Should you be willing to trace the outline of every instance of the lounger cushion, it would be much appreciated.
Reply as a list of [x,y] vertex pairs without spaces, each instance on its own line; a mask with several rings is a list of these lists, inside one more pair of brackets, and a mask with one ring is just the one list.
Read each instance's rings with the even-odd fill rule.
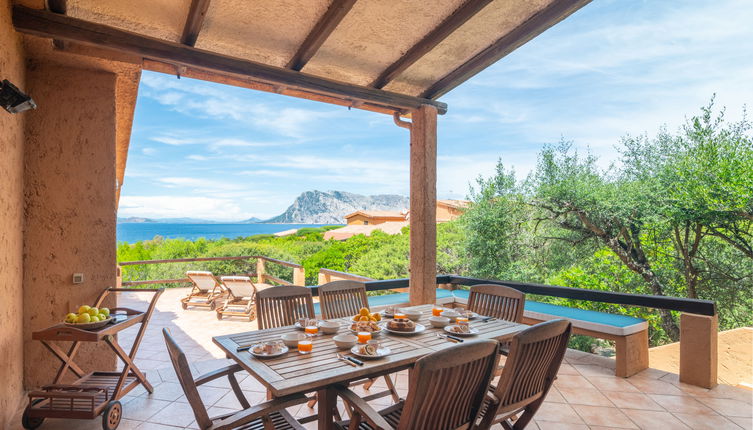
[[[648,325],[644,319],[623,315],[581,309],[527,300],[523,311],[525,317],[543,321],[561,318],[569,319],[574,326],[583,329],[618,336],[624,336],[646,330]],[[467,304],[470,290],[453,290],[453,295],[459,303]]]

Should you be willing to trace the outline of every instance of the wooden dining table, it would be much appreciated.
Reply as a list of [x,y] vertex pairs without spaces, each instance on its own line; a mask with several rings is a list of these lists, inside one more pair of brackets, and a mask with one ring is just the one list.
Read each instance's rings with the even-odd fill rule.
[[[295,326],[289,326],[213,337],[213,341],[232,359],[267,388],[273,397],[279,397],[299,393],[318,392],[318,429],[332,429],[337,399],[331,387],[338,385],[346,385],[350,382],[389,374],[412,367],[418,359],[433,352],[454,346],[454,342],[438,337],[436,333],[447,334],[443,329],[433,328],[430,323],[433,305],[422,305],[403,308],[421,311],[423,316],[416,322],[425,326],[426,330],[420,333],[408,335],[397,335],[384,331],[373,338],[381,340],[382,345],[390,348],[391,354],[383,358],[367,359],[356,357],[347,350],[339,350],[333,340],[334,335],[318,335],[313,338],[313,352],[307,355],[301,354],[293,348],[281,357],[258,359],[248,351],[238,351],[239,346],[280,339],[282,334],[296,330]],[[484,322],[482,317],[470,321],[471,328],[479,331],[477,335],[462,338],[466,340],[481,339],[493,339],[503,342],[509,340],[517,333],[529,326],[523,324],[495,319]],[[336,357],[337,352],[357,358],[363,362],[363,366],[354,367]],[[349,318],[337,319],[342,325],[338,333],[349,332],[352,322]]]

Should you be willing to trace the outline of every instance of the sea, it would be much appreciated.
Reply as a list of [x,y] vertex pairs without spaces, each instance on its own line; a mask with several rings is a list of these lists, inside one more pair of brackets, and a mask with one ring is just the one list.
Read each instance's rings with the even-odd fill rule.
[[182,238],[180,239],[195,240],[200,238],[213,239],[228,238],[232,239],[261,234],[272,234],[287,230],[308,227],[319,227],[332,224],[196,224],[174,223],[117,223],[117,241],[132,243],[145,240],[152,240],[156,235],[167,239]]

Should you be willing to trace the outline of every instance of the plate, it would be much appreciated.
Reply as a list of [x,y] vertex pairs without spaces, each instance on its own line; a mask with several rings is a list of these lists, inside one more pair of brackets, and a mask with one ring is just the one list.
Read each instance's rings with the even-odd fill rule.
[[[373,335],[377,335],[381,334],[383,330],[379,329],[381,330],[369,332]],[[354,330],[350,328],[349,327],[349,331],[353,334],[357,335],[360,331]]]
[[283,344],[282,348],[279,353],[269,354],[258,354],[253,352],[253,346],[248,350],[250,354],[256,357],[261,359],[278,357],[283,355],[289,351],[289,348]]
[[479,314],[474,312],[470,312],[470,315],[466,316],[469,320],[471,320],[475,319],[479,317]]
[[368,355],[362,354],[358,351],[359,345],[351,347],[350,352],[359,357],[368,359],[381,358],[390,354],[391,352],[390,348],[383,346],[377,349],[377,355]]
[[444,327],[444,331],[445,331],[450,334],[457,336],[473,336],[478,334],[479,332],[478,330],[471,328],[469,333],[460,333],[452,331],[451,328],[457,325],[449,325]]
[[102,321],[89,323],[78,324],[76,323],[64,323],[66,326],[79,329],[88,330],[92,330],[101,328],[108,324],[112,322],[114,318],[112,316]]
[[415,326],[415,330],[413,331],[398,331],[389,329],[389,328],[386,323],[380,326],[383,330],[396,335],[404,335],[408,336],[420,333],[424,331],[425,331],[426,327],[424,325],[416,323]]

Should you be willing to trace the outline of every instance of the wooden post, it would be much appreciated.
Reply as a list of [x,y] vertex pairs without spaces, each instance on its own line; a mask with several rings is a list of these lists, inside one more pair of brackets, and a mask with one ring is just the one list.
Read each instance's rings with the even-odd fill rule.
[[293,284],[299,286],[304,286],[306,285],[305,274],[305,269],[302,267],[297,267],[293,269]]
[[258,259],[257,257],[257,282],[260,283],[264,283],[265,279],[265,261],[263,258],[259,257]]
[[436,297],[436,159],[437,137],[437,111],[433,106],[424,105],[412,111],[412,122],[410,128],[410,213],[409,217],[410,227],[410,304],[414,305],[435,303]]
[[680,371],[679,378],[680,382],[707,388],[712,388],[717,385],[718,347],[717,341],[718,335],[718,315],[708,316],[682,313],[680,329]]

